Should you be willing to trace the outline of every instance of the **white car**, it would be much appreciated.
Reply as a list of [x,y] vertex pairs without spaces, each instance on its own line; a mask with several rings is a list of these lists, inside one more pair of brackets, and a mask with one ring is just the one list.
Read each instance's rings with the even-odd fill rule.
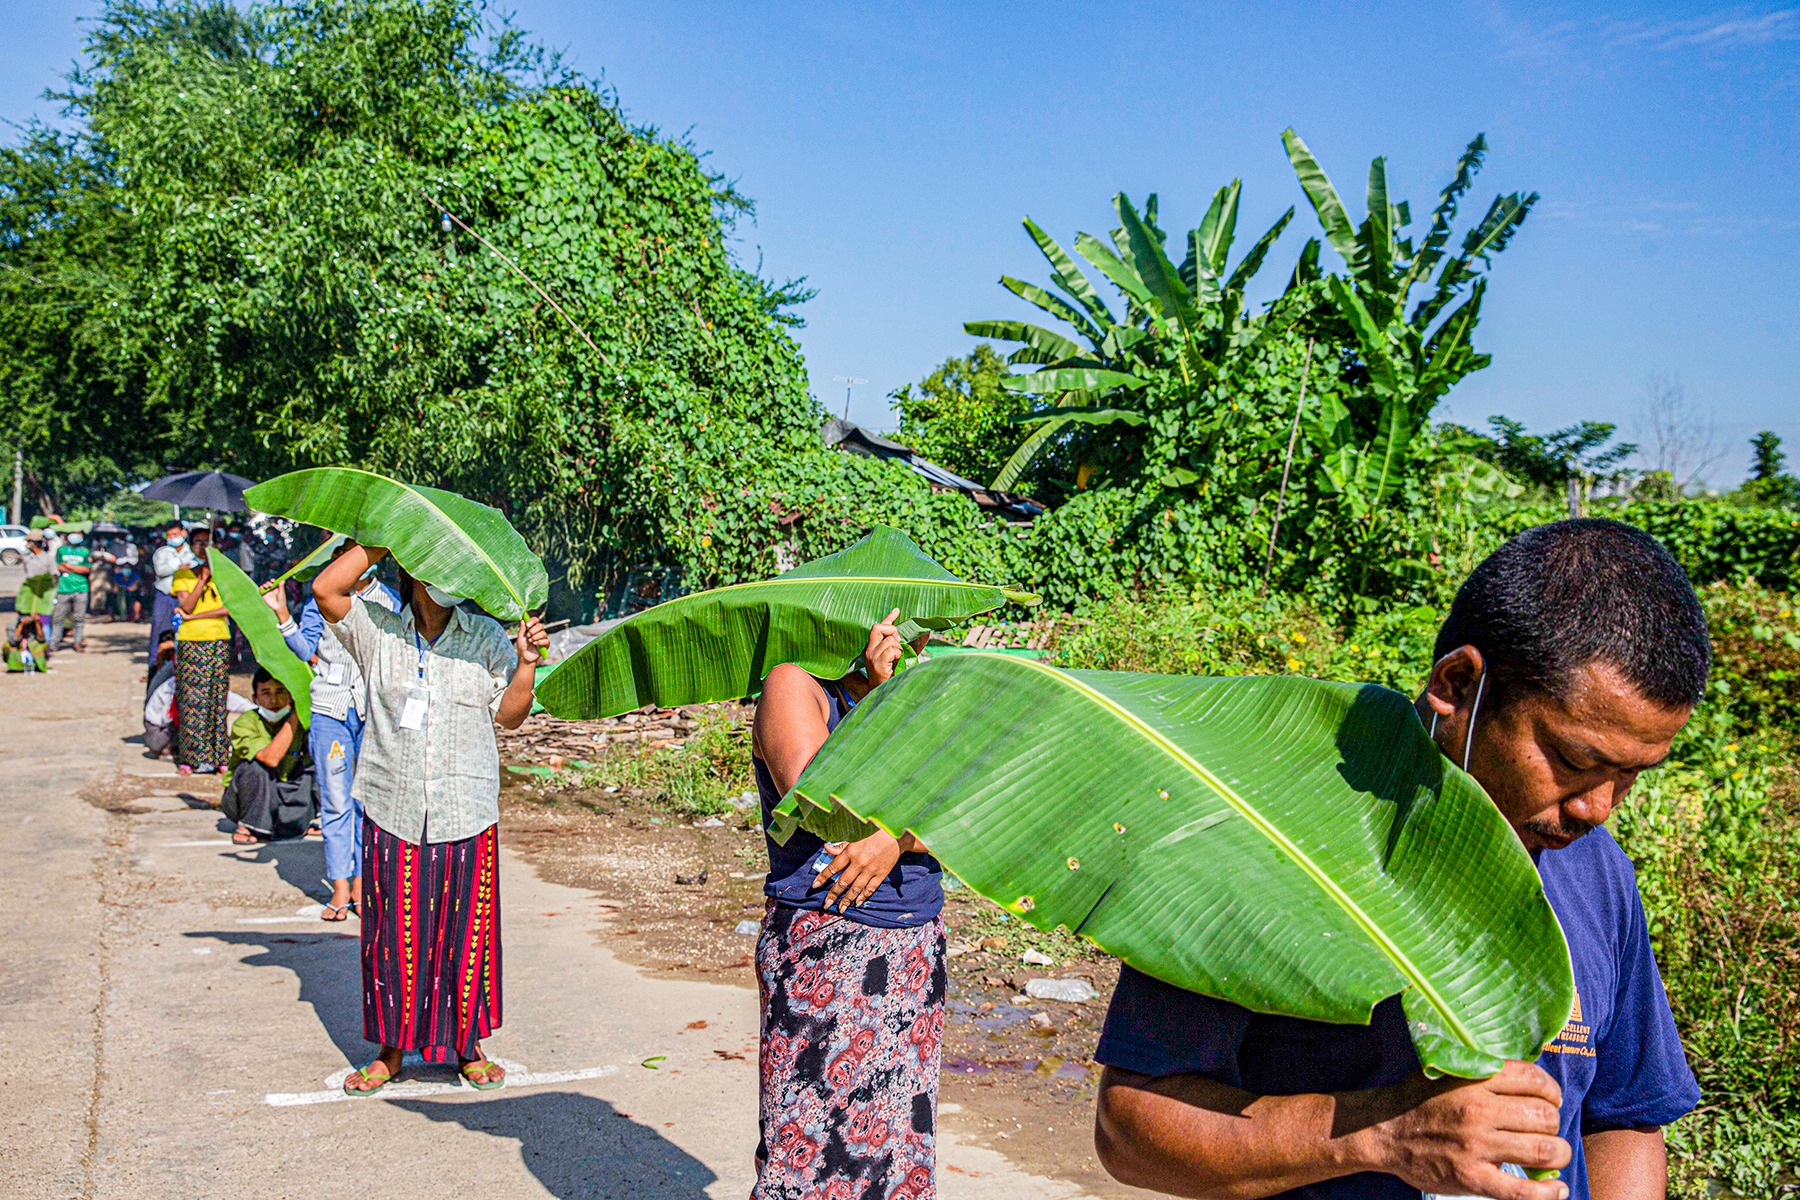
[[15,566],[21,564],[26,548],[27,527],[15,525],[0,525],[0,562],[8,566]]

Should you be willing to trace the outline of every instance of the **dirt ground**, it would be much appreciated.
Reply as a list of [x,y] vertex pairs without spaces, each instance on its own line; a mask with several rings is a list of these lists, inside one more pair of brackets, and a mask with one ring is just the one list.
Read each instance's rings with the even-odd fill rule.
[[[501,826],[510,845],[523,852],[545,879],[595,892],[615,918],[606,930],[609,945],[650,973],[755,988],[752,962],[766,857],[756,809],[745,795],[721,816],[684,812],[656,787],[607,782],[634,776],[629,770],[547,770],[546,735],[563,742],[605,739],[575,723],[558,722],[552,735],[546,718],[535,718],[520,737],[501,741],[508,764],[533,769],[504,773]],[[951,948],[942,1099],[1014,1161],[1104,1196],[1144,1195],[1110,1181],[1093,1152],[1091,1130],[1099,1070],[1092,1057],[1118,968],[1116,961],[1069,936],[1032,930],[953,881],[944,910]],[[1022,994],[1028,979],[1085,979],[1096,995],[1082,1004],[1026,999]],[[1051,965],[1021,961],[1028,950],[1047,957]],[[755,1056],[754,1045],[718,1054]]]

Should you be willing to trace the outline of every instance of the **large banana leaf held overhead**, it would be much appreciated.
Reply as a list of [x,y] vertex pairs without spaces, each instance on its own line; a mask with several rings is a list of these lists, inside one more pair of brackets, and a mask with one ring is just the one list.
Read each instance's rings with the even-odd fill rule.
[[548,602],[547,569],[499,510],[441,489],[407,484],[359,468],[326,467],[296,471],[264,482],[244,493],[247,502],[260,511],[283,516],[348,536],[365,545],[386,547],[409,574],[473,601],[501,620],[517,620]]
[[773,832],[783,841],[799,823],[827,837],[855,835],[866,818],[895,833],[912,830],[968,885],[1041,929],[1064,926],[1154,977],[1261,1012],[1339,1023],[1367,1023],[1378,1001],[1400,992],[1414,1044],[1427,1072],[1475,1078],[1492,1075],[1510,1058],[1533,1061],[1570,1015],[1574,987],[1566,944],[1528,855],[1478,783],[1441,757],[1404,697],[1382,688],[1282,677],[1223,679],[1054,669],[1004,655],[968,655],[922,664],[876,690],[838,727],[777,812]]
[[737,699],[760,692],[764,677],[778,664],[793,662],[819,677],[836,678],[850,669],[865,648],[870,627],[896,608],[901,611],[903,637],[943,628],[1006,603],[1036,604],[1038,596],[1003,587],[962,581],[931,559],[903,531],[880,525],[847,549],[803,564],[771,580],[703,591],[656,605],[614,626],[553,669],[538,685],[537,696],[549,713],[567,719],[591,719],[621,714],[649,704],[665,706]]
[[208,555],[214,583],[221,600],[249,643],[255,660],[287,688],[301,726],[309,726],[311,722],[310,691],[313,670],[286,643],[274,614],[263,599],[258,585],[228,557],[209,546]]

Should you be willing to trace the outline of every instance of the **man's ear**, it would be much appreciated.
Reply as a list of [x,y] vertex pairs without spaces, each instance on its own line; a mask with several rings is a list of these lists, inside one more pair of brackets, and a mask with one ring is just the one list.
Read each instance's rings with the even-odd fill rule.
[[1475,691],[1485,670],[1485,661],[1480,651],[1472,645],[1463,645],[1442,656],[1434,665],[1425,693],[1426,703],[1441,717],[1449,717],[1461,707],[1473,701]]

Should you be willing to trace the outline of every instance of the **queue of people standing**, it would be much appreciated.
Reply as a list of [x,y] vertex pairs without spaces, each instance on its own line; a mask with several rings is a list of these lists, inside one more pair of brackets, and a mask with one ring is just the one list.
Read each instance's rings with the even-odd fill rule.
[[[1660,763],[1706,689],[1711,652],[1705,615],[1682,568],[1653,537],[1616,521],[1570,520],[1526,531],[1496,550],[1462,585],[1437,637],[1435,662],[1414,704],[1422,726],[1448,762],[1465,764],[1531,855],[1568,942],[1580,1009],[1535,1063],[1513,1062],[1491,1080],[1428,1079],[1420,1072],[1398,996],[1377,1006],[1366,1025],[1329,1024],[1254,1012],[1123,967],[1095,1056],[1104,1065],[1094,1137],[1103,1165],[1117,1179],[1158,1192],[1303,1200],[1413,1200],[1471,1193],[1525,1200],[1663,1195],[1668,1168],[1661,1130],[1700,1102],[1661,982],[1631,864],[1603,826],[1641,772]],[[517,728],[531,708],[534,674],[548,640],[535,617],[512,633],[444,589],[400,571],[397,593],[371,579],[386,551],[347,542],[316,578],[296,617],[282,594],[266,594],[289,643],[313,665],[311,760],[340,775],[325,834],[334,899],[323,918],[360,915],[363,1034],[380,1052],[342,1083],[349,1096],[374,1097],[399,1077],[406,1052],[449,1063],[477,1090],[502,1086],[506,1072],[481,1047],[502,1019],[497,727]],[[755,959],[761,1017],[756,1200],[835,1196],[922,1200],[935,1196],[935,1135],[946,983],[942,869],[917,837],[872,829],[866,837],[830,845],[803,831],[767,847],[766,906]],[[872,627],[857,668],[832,680],[783,663],[763,680],[751,744],[764,821],[846,716],[892,676],[902,647],[897,609]],[[234,724],[231,784],[241,820],[277,826],[303,756],[291,696],[259,671],[253,707]],[[222,618],[204,569],[177,562],[168,589],[182,627]],[[211,654],[186,648],[179,630],[163,638],[179,707],[184,653],[202,675]],[[1562,1171],[1560,1179],[1525,1179],[1522,1168]],[[191,702],[210,703],[201,678]]]

